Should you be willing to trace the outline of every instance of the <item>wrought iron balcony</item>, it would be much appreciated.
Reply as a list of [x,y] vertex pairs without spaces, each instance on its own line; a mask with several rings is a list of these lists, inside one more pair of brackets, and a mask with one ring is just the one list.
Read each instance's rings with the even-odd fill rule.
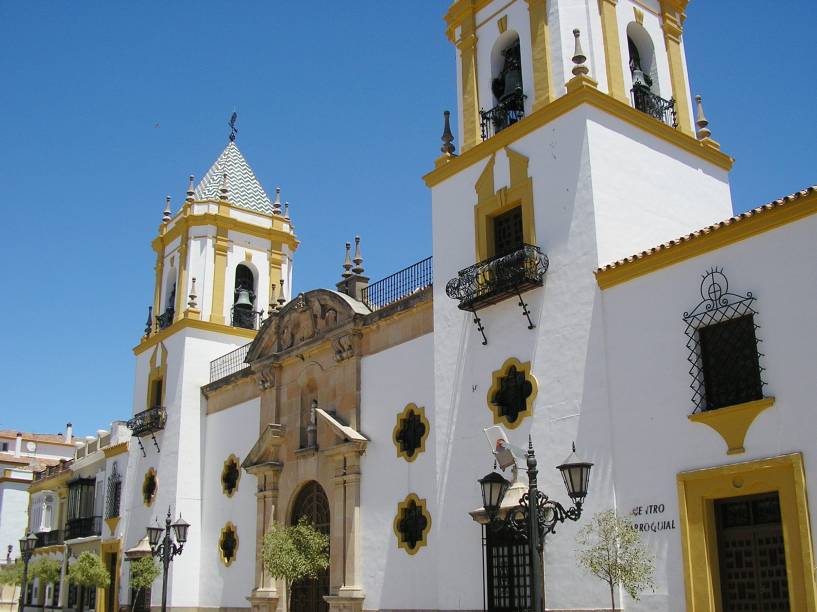
[[480,121],[482,136],[482,140],[485,140],[520,120],[524,117],[524,101],[526,98],[521,89],[517,89],[516,91],[504,97],[497,106],[487,111],[480,111]]
[[673,98],[667,100],[653,93],[646,84],[636,81],[631,91],[633,106],[638,110],[653,117],[674,128],[677,128],[676,103]]
[[168,308],[160,315],[156,316],[157,325],[160,330],[168,327],[172,324],[174,316],[175,310],[172,308]]
[[41,532],[36,534],[37,542],[35,546],[36,548],[40,548],[49,546],[58,545],[63,543],[62,530],[52,530],[47,532]]
[[136,414],[128,421],[127,425],[131,430],[133,435],[137,437],[143,437],[164,429],[166,421],[166,411],[164,407],[158,406]]
[[101,534],[102,516],[91,516],[72,519],[68,519],[65,531],[65,540],[84,537],[97,536]]
[[541,286],[548,267],[548,259],[537,246],[525,244],[519,249],[510,253],[490,258],[459,271],[458,276],[447,283],[446,292],[450,298],[459,300],[460,310],[473,311],[494,304],[510,296],[517,295],[534,287]]
[[258,330],[262,316],[264,311],[255,311],[248,309],[233,307],[231,310],[231,326],[247,329]]

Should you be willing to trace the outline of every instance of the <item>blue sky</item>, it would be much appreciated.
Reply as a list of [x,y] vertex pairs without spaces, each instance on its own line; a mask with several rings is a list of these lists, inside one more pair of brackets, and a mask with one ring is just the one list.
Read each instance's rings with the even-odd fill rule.
[[[334,284],[339,278],[344,242],[360,232],[367,272],[375,280],[430,254],[429,193],[420,179],[438,154],[442,110],[456,107],[454,52],[442,32],[447,1],[327,3],[192,1],[126,3],[117,1],[33,2],[2,0],[0,4],[0,67],[4,78],[0,106],[0,189],[3,193],[5,256],[0,271],[5,288],[0,314],[6,323],[0,367],[0,428],[57,432],[70,420],[82,435],[131,414],[134,357],[131,350],[138,341],[152,296],[154,258],[149,243],[160,221],[166,193],[172,195],[175,207],[183,200],[187,174],[202,176],[226,143],[228,116],[239,111],[239,146],[269,192],[280,183],[302,243],[295,264],[295,291]],[[770,11],[758,0],[696,1],[689,8],[685,36],[693,92],[703,94],[714,137],[737,161],[731,177],[736,212],[816,183],[817,99],[817,56],[812,45],[817,2],[786,2],[786,10]]]

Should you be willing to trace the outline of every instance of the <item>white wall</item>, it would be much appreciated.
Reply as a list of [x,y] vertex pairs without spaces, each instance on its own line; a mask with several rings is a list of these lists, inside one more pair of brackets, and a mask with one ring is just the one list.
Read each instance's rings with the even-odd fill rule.
[[[435,446],[433,394],[433,340],[430,334],[363,358],[361,374],[361,430],[370,440],[361,462],[361,514],[362,578],[366,609],[436,609],[440,607],[436,587],[436,552],[440,546],[441,525],[439,521],[437,497],[439,485],[435,478]],[[411,556],[399,547],[392,527],[398,505],[411,492],[427,500],[432,522],[427,545]],[[432,429],[426,442],[426,450],[411,463],[399,457],[392,439],[392,432],[397,422],[397,417],[409,403],[423,407]]]
[[[17,482],[1,482],[0,487],[0,545],[2,549],[4,559],[8,545],[12,545],[12,559],[19,557],[19,540],[24,536],[28,521],[28,484]],[[16,476],[22,478],[22,474]]]

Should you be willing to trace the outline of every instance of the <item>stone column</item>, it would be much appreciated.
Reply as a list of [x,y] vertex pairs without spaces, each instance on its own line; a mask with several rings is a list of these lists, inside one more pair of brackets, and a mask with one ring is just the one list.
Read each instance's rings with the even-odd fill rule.
[[269,531],[275,519],[278,502],[278,482],[280,474],[280,467],[275,468],[263,468],[258,470],[251,468],[247,471],[256,475],[258,481],[257,504],[256,549],[255,587],[248,599],[251,604],[252,612],[275,612],[278,605],[279,597],[276,582],[264,569],[263,564],[262,550],[264,537]]
[[629,97],[625,91],[622,62],[622,54],[619,39],[619,31],[616,10],[617,0],[599,0],[599,9],[601,18],[604,47],[608,94],[629,105]]
[[550,39],[548,27],[547,9],[547,0],[525,0],[528,4],[532,54],[532,65],[534,84],[534,92],[533,111],[537,110],[547,104],[554,99],[552,88],[553,79],[552,74],[552,66],[550,50]]
[[679,0],[660,0],[664,38],[668,59],[672,89],[678,125],[679,130],[688,135],[695,137],[689,109],[689,104],[681,43],[683,17],[682,8],[678,6]]

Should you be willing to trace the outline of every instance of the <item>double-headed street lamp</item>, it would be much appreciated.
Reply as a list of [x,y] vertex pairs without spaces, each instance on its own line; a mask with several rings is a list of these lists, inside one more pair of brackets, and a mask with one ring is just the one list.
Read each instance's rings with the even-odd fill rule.
[[582,461],[576,456],[574,443],[572,453],[557,469],[561,472],[568,494],[574,505],[567,509],[540,491],[537,485],[537,463],[530,437],[526,455],[527,473],[529,482],[528,491],[521,497],[518,508],[511,509],[503,519],[498,515],[503,498],[511,483],[497,472],[492,472],[478,481],[482,491],[483,505],[489,521],[488,528],[496,530],[506,529],[526,540],[529,545],[529,567],[532,580],[531,607],[534,612],[544,612],[544,584],[542,568],[543,541],[546,534],[555,532],[556,525],[568,519],[576,522],[581,516],[583,502],[587,494],[592,463]]
[[[166,612],[167,583],[169,566],[173,558],[182,553],[183,546],[187,540],[187,532],[190,525],[180,516],[175,522],[171,524],[171,511],[169,507],[164,529],[158,525],[147,527],[147,534],[152,556],[161,557],[163,569],[162,598],[161,611]],[[171,533],[171,526],[175,535],[175,542]]]
[[37,543],[37,538],[33,533],[29,533],[29,536],[19,539],[19,545],[22,559],[24,564],[23,569],[20,599],[19,600],[19,611],[23,612],[25,604],[25,597],[27,589],[27,579],[28,565]]

